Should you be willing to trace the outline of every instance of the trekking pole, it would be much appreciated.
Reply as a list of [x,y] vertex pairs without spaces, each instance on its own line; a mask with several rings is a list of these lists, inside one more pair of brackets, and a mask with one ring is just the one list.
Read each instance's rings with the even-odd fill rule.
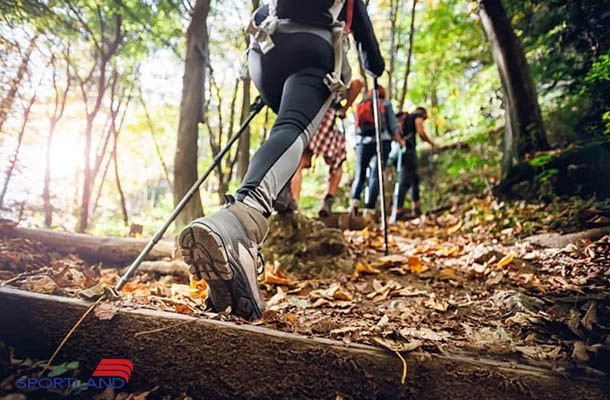
[[403,150],[401,147],[398,152],[397,160],[396,177],[396,182],[394,188],[393,196],[392,209],[390,220],[390,224],[395,225],[397,221],[397,215],[399,196],[400,188],[402,184],[402,176]]
[[159,229],[141,252],[133,262],[129,268],[119,281],[115,289],[117,292],[121,290],[145,258],[160,240],[166,231],[187,204],[203,183],[236,141],[240,138],[242,133],[247,127],[255,116],[263,109],[264,103],[259,95],[250,106],[250,113],[237,132],[231,137],[227,143],[214,158],[212,163],[204,173],[194,184],[184,196],[175,208],[163,226]]
[[388,234],[386,216],[384,182],[384,175],[383,171],[384,163],[382,159],[381,125],[379,109],[379,87],[377,78],[374,78],[373,97],[373,110],[375,126],[376,144],[377,160],[378,168],[379,190],[380,191],[381,215],[382,226],[384,235],[384,251],[385,255],[388,255]]

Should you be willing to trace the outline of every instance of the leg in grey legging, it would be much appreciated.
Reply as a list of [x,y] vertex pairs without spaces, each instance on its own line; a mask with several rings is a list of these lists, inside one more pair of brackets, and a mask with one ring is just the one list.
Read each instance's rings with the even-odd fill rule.
[[279,192],[290,179],[295,172],[304,149],[319,125],[331,102],[330,92],[323,82],[326,71],[320,68],[307,68],[289,76],[284,83],[279,109],[278,116],[267,140],[263,144],[252,159],[245,177],[236,193],[236,198],[257,209],[267,216],[272,213],[274,200]]

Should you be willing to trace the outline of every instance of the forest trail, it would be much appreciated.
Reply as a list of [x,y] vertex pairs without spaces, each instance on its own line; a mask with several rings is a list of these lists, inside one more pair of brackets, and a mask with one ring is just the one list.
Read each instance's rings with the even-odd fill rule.
[[[383,239],[379,228],[371,226],[359,231],[345,231],[344,262],[350,262],[351,269],[329,278],[322,278],[303,271],[287,274],[280,263],[269,264],[260,282],[268,307],[261,320],[251,325],[307,336],[375,346],[392,351],[480,357],[601,379],[609,374],[610,344],[610,235],[607,227],[609,215],[605,204],[573,200],[543,204],[501,202],[495,198],[472,198],[451,208],[390,227],[390,256],[383,256]],[[1,266],[0,277],[11,286],[35,292],[76,297],[96,282],[114,286],[120,277],[121,267],[87,263],[74,255],[68,256],[50,252],[36,242],[4,236],[0,248]],[[189,281],[179,267],[171,274],[141,271],[126,285],[119,299],[103,303],[94,311],[99,319],[121,307],[153,309],[224,321],[241,321],[230,314],[211,314],[204,311],[205,283]],[[336,262],[337,256],[308,252],[306,243],[304,250],[310,264]],[[547,232],[552,225],[557,232]]]

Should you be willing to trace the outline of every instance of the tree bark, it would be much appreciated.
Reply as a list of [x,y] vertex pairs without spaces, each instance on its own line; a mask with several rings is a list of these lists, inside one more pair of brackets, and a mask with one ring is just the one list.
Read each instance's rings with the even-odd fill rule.
[[479,13],[484,31],[491,44],[491,49],[494,60],[498,68],[504,94],[506,111],[506,124],[503,143],[504,149],[502,168],[505,175],[514,162],[523,160],[528,153],[548,149],[549,145],[547,139],[535,88],[521,42],[515,34],[509,17],[501,1],[497,0],[481,0]]
[[402,88],[399,101],[399,110],[403,110],[406,97],[408,89],[408,80],[411,70],[411,65],[413,46],[413,41],[415,29],[415,12],[416,8],[417,0],[412,0],[411,16],[409,32],[409,45],[406,64],[405,71]]
[[[204,105],[205,69],[209,61],[208,50],[208,37],[206,21],[209,9],[210,0],[197,0],[191,16],[191,21],[187,30],[187,46],[178,132],[174,161],[174,181],[173,190],[174,204],[177,205],[197,180],[198,175],[197,171],[199,123],[204,121],[203,111]],[[197,193],[188,203],[181,214],[176,217],[176,226],[181,227],[187,224],[192,220],[203,215],[203,210],[200,197]]]

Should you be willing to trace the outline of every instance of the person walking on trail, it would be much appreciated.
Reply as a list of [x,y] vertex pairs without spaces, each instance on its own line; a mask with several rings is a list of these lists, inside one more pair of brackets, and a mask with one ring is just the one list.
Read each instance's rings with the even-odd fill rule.
[[258,286],[257,275],[263,262],[259,252],[268,231],[268,218],[271,214],[276,196],[296,171],[300,158],[312,135],[317,129],[333,100],[333,94],[349,77],[342,76],[342,58],[343,24],[350,27],[368,73],[374,76],[382,75],[385,65],[363,0],[312,0],[308,1],[272,0],[255,11],[248,31],[254,39],[248,53],[249,73],[264,102],[278,115],[267,139],[253,156],[246,174],[234,197],[227,195],[227,204],[205,217],[194,220],[180,233],[178,241],[184,261],[190,266],[189,271],[199,279],[205,279],[208,285],[207,307],[217,313],[229,309],[234,314],[247,319],[261,318],[264,306]]
[[351,81],[347,90],[341,95],[343,103],[336,102],[330,107],[319,128],[313,137],[303,155],[290,185],[293,199],[297,204],[300,196],[302,181],[302,169],[311,167],[313,155],[321,156],[329,167],[328,176],[328,188],[318,213],[321,218],[330,215],[339,187],[343,174],[342,166],[347,157],[345,133],[337,127],[337,118],[345,118],[347,110],[351,107],[352,103],[359,94],[364,84],[362,79],[358,78]]
[[421,213],[419,183],[418,164],[416,148],[416,140],[417,136],[429,144],[435,149],[436,145],[429,137],[425,131],[424,122],[428,118],[426,109],[422,107],[417,107],[413,113],[400,115],[403,119],[402,128],[402,136],[405,144],[402,157],[401,176],[397,177],[399,180],[396,215],[398,219],[404,219],[408,217],[407,213],[404,208],[406,194],[410,189],[411,211],[411,217],[419,217]]
[[[355,178],[352,185],[350,211],[351,215],[358,215],[361,204],[361,195],[365,184],[367,169],[372,164],[369,172],[368,187],[368,196],[362,213],[366,220],[373,220],[375,213],[376,205],[379,194],[379,180],[376,148],[375,127],[373,119],[373,94],[371,90],[358,105],[356,113],[356,165]],[[386,97],[385,90],[380,84],[379,89],[379,99],[383,106],[379,111],[381,123],[381,149],[383,166],[385,164],[391,149],[391,141],[396,140],[402,148],[404,142],[399,134],[399,125],[391,103]]]

